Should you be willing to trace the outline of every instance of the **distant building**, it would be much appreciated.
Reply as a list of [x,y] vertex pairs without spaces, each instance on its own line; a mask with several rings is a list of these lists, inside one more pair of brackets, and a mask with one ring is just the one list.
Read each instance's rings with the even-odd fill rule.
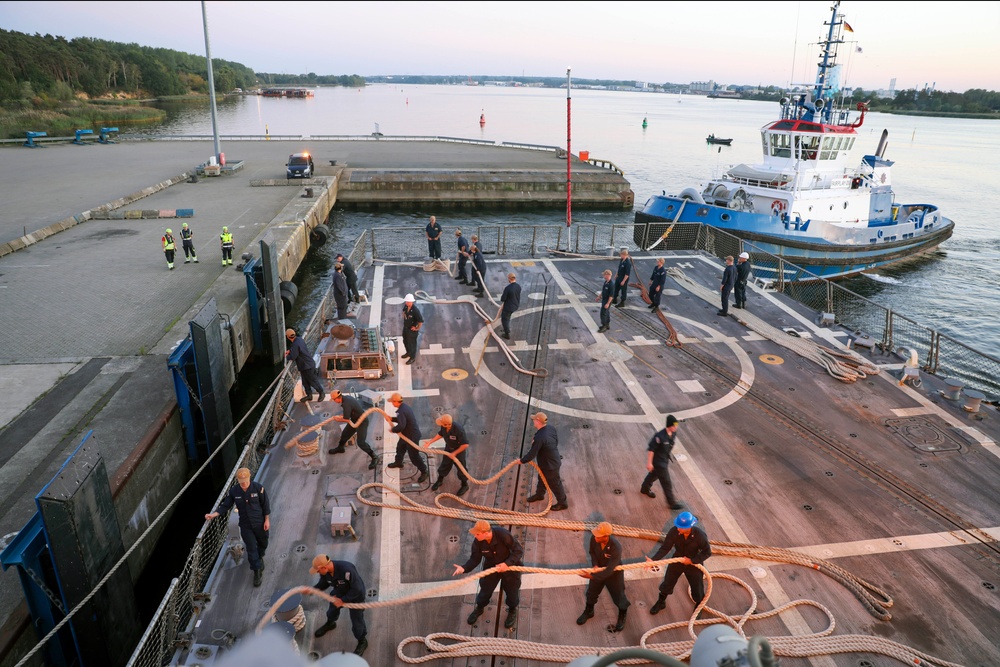
[[697,93],[705,93],[712,92],[718,86],[715,82],[711,80],[707,81],[697,81],[689,83],[689,91]]

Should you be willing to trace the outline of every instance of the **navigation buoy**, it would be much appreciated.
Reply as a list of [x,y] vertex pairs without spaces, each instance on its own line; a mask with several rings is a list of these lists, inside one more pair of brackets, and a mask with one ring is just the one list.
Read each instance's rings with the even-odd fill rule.
[[647,118],[644,117],[642,124],[642,128],[646,128],[648,124]]
[[483,114],[481,114],[479,122],[480,126],[484,126],[486,123],[485,116],[484,112]]

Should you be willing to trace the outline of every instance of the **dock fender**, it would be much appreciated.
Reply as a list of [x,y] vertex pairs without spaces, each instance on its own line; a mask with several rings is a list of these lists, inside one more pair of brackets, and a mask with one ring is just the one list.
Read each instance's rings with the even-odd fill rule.
[[285,316],[287,316],[291,310],[297,298],[298,288],[292,281],[281,281],[279,284],[279,293],[284,309]]
[[330,235],[330,228],[323,224],[318,224],[310,233],[310,241],[312,246],[324,246],[329,239]]
[[697,189],[692,187],[688,187],[681,191],[679,197],[682,199],[689,199],[694,201],[699,204],[705,204],[705,201]]

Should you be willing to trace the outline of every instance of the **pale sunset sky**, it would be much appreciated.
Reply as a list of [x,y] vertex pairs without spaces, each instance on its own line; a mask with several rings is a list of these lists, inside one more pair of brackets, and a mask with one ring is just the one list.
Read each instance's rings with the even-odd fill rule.
[[[366,2],[206,2],[213,57],[241,63],[259,72],[374,75],[408,74],[482,76],[563,76],[571,66],[574,79],[613,79],[681,83],[712,80],[726,85],[810,83],[814,78],[818,51],[816,44],[830,15],[831,2],[805,0],[797,2]],[[840,60],[845,67],[844,86],[884,90],[895,77],[897,90],[935,85],[937,90],[1000,89],[1000,2],[896,2],[845,0],[840,9],[855,32],[846,34]],[[31,34],[50,34],[67,38],[86,37],[165,48],[205,55],[201,2],[1,2],[0,28]]]

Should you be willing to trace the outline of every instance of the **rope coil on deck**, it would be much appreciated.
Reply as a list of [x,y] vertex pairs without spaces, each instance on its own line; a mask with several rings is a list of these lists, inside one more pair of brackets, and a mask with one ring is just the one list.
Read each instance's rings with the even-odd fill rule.
[[[810,360],[824,368],[833,377],[844,382],[853,382],[879,373],[878,367],[851,350],[837,350],[825,347],[809,340],[791,336],[743,309],[736,319],[753,331],[805,358]],[[674,280],[693,294],[710,303],[716,303],[718,292],[709,289],[695,282],[678,268],[671,268],[666,271]]]

